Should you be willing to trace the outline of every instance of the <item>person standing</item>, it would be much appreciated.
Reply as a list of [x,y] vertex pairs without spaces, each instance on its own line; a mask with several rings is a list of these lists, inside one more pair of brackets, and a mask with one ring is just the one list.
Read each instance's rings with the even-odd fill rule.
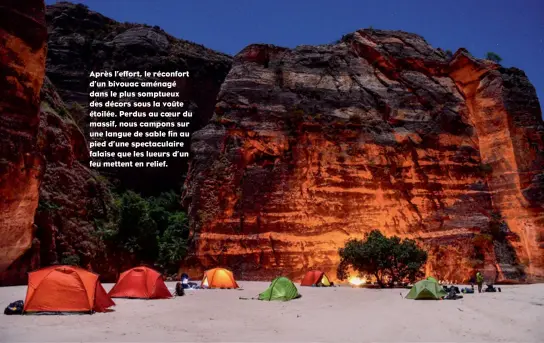
[[484,279],[482,274],[478,271],[476,275],[476,279],[478,287],[478,292],[481,293]]

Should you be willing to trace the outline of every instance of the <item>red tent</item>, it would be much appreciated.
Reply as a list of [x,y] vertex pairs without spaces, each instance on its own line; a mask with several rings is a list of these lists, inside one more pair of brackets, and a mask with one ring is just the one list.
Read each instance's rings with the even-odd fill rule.
[[171,298],[172,296],[162,278],[162,275],[158,272],[150,268],[142,266],[133,268],[122,273],[114,287],[110,290],[109,295],[113,298],[130,298],[153,299],[162,299]]
[[301,283],[301,286],[331,286],[330,280],[328,278],[324,272],[316,270],[312,270],[314,271],[308,271],[305,275]]
[[86,270],[72,266],[55,265],[29,273],[27,293],[24,305],[23,313],[52,312],[62,312],[83,313],[106,312],[108,308],[115,305],[104,289],[99,280],[99,276]]

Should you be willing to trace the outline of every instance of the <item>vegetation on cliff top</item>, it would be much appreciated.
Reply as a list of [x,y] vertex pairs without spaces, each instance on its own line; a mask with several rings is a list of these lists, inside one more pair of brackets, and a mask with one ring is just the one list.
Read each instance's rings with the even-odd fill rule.
[[498,63],[501,63],[502,59],[497,53],[493,52],[489,52],[485,55],[485,59]]

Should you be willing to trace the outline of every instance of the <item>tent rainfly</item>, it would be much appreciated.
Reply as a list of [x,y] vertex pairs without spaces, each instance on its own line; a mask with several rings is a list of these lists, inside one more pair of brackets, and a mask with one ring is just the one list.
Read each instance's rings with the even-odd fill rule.
[[107,294],[99,280],[99,276],[84,269],[72,266],[62,265],[58,265],[45,268],[29,273],[26,298],[24,303],[23,314],[38,313],[84,313],[91,314],[95,312],[106,312],[108,308],[115,305],[110,296]]
[[235,280],[232,272],[226,269],[222,268],[215,268],[213,269],[207,270],[204,274],[201,284],[201,287],[206,288],[220,288],[235,289],[239,287]]
[[110,291],[109,294],[112,298],[129,298],[152,299],[165,299],[173,297],[163,280],[162,276],[159,272],[147,267],[143,266],[133,268],[126,271],[121,274],[118,281]]
[[425,299],[432,300],[438,300],[447,295],[443,289],[437,282],[430,280],[421,280],[416,283],[411,289],[405,298],[410,299],[421,300]]
[[296,287],[292,281],[285,277],[279,277],[273,280],[268,289],[261,293],[258,298],[259,300],[272,301],[287,301],[295,299],[301,297]]
[[308,271],[301,282],[301,286],[318,286],[327,287],[331,286],[331,283],[329,279],[325,273],[321,271],[315,270],[311,271]]

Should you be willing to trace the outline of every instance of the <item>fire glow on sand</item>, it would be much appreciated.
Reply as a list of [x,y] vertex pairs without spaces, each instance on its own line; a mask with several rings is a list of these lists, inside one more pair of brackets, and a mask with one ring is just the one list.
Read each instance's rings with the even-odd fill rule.
[[354,276],[348,279],[349,284],[354,287],[359,287],[365,284],[366,283],[366,279]]

